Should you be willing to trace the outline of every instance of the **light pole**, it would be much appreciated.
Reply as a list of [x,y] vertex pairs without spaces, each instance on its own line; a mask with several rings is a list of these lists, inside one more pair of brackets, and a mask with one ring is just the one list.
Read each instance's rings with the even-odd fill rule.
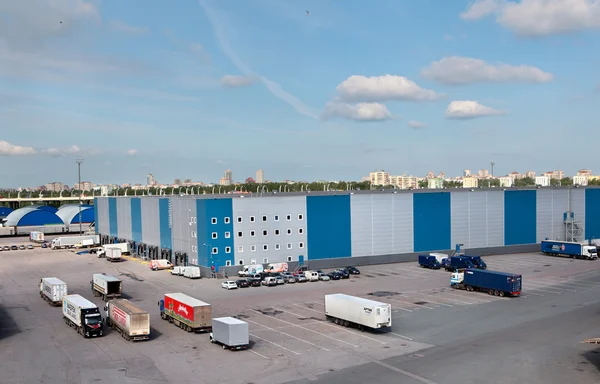
[[79,199],[79,220],[80,234],[82,234],[82,214],[81,210],[82,206],[82,197],[81,176],[81,164],[84,160],[80,158],[76,160],[76,162],[78,166],[78,179]]

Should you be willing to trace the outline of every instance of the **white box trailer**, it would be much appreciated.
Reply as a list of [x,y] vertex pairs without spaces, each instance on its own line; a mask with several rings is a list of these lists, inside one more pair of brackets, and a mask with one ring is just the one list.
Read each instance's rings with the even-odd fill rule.
[[199,267],[195,267],[187,266],[189,267],[184,267],[183,272],[183,276],[187,278],[193,279],[197,279],[201,277],[201,272]]
[[62,302],[63,318],[67,324],[78,331],[82,335],[87,338],[90,337],[103,336],[103,328],[102,317],[98,307],[93,303],[81,296],[76,294],[63,296]]
[[103,300],[112,299],[116,298],[121,297],[122,291],[122,281],[115,277],[102,273],[93,274],[93,279],[91,282],[91,288],[94,296],[101,296]]
[[138,307],[128,300],[124,299],[117,299],[115,300],[110,300],[105,307],[106,315],[106,322],[108,326],[120,333],[128,341],[148,340],[150,336],[150,316],[148,312]]
[[442,264],[442,260],[444,259],[448,259],[449,257],[449,255],[442,253],[429,253],[430,256],[434,256],[439,263]]
[[44,232],[38,231],[34,231],[30,232],[30,241],[38,243],[43,243],[45,240]]
[[47,277],[41,279],[40,284],[40,296],[49,303],[54,306],[58,306],[62,305],[62,298],[68,294],[67,289],[67,284],[61,280],[55,277]]
[[225,349],[236,350],[247,349],[249,345],[249,327],[247,322],[231,317],[224,317],[220,318],[212,318],[212,331],[210,334],[210,338],[211,342],[220,344]]
[[122,261],[122,253],[121,248],[113,247],[107,247],[106,249],[105,247],[105,252],[106,260],[112,262],[117,262]]
[[362,330],[366,327],[374,329],[386,328],[392,326],[392,309],[390,304],[348,295],[344,294],[330,294],[325,296],[325,314],[327,319],[341,325],[348,326],[355,326]]
[[131,251],[129,243],[116,243],[112,244],[107,244],[103,245],[105,252],[107,248],[119,248],[121,251],[122,255],[130,255]]
[[74,247],[78,244],[82,243],[82,241],[87,240],[92,240],[94,245],[100,243],[99,239],[99,235],[84,235],[82,236],[63,236],[52,239],[51,245],[51,249],[57,249],[70,248]]

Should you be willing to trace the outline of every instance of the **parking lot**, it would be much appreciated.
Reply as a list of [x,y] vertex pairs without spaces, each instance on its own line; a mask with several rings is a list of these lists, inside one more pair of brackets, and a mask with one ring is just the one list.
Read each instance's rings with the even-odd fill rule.
[[[0,252],[1,343],[0,366],[3,376],[0,382],[21,383],[29,382],[84,383],[110,380],[121,383],[182,383],[203,381],[225,383],[281,383],[301,379],[312,380],[323,374],[367,363],[376,363],[395,356],[409,356],[431,347],[433,343],[407,324],[415,320],[444,315],[445,311],[454,311],[485,305],[499,305],[509,307],[512,300],[531,300],[532,308],[540,299],[558,295],[595,291],[600,288],[600,283],[583,279],[586,275],[600,274],[600,261],[575,260],[531,254],[485,257],[489,269],[523,274],[523,292],[521,298],[502,298],[480,293],[455,290],[449,287],[449,272],[424,269],[413,263],[407,263],[361,267],[362,274],[338,281],[298,283],[273,287],[256,287],[228,290],[220,288],[221,280],[205,279],[191,280],[162,271],[151,271],[145,263],[135,260],[111,263],[92,255],[37,248],[33,250]],[[67,282],[70,293],[79,293],[101,306],[101,302],[91,295],[89,284],[92,273],[104,272],[123,279],[125,296],[151,313],[152,337],[150,341],[136,343],[128,342],[109,330],[102,339],[85,339],[63,323],[60,308],[52,308],[39,297],[38,288],[40,278],[54,276]],[[234,316],[249,322],[251,349],[241,352],[226,351],[210,343],[207,334],[190,334],[160,319],[157,301],[169,292],[182,292],[213,304],[213,317]],[[393,309],[393,326],[391,332],[364,332],[325,321],[323,296],[328,293],[344,293],[390,303]]]

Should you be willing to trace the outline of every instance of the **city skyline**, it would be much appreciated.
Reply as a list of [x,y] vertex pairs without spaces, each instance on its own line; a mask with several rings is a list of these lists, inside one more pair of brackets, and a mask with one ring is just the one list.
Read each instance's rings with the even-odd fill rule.
[[[379,168],[423,174],[442,165],[447,174],[459,174],[464,166],[483,168],[495,161],[494,174],[505,174],[515,169],[563,169],[569,175],[590,162],[589,151],[575,149],[598,131],[595,116],[600,93],[596,62],[600,56],[598,30],[592,22],[599,6],[589,0],[535,2],[540,8],[532,7],[532,0],[434,2],[415,0],[349,8],[345,3],[310,0],[301,3],[270,0],[230,4],[213,0],[184,1],[177,8],[164,3],[148,8],[134,2],[119,3],[72,0],[67,7],[63,1],[37,0],[35,8],[23,1],[0,9],[0,18],[12,21],[0,31],[0,98],[4,129],[0,138],[0,186],[36,186],[47,182],[48,174],[71,185],[76,181],[75,158],[84,158],[81,177],[100,183],[144,182],[143,175],[151,171],[159,180],[172,180],[177,174],[211,182],[228,167],[240,175],[254,175],[258,168],[268,168],[268,179],[351,179]],[[50,20],[47,15],[60,15],[61,20]]]

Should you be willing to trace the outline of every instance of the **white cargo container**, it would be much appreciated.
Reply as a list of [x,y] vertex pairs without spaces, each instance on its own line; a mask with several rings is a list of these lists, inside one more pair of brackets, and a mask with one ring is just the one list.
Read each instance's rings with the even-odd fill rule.
[[105,307],[106,315],[106,324],[119,332],[128,341],[148,340],[150,335],[150,317],[148,312],[138,307],[126,299],[118,299],[114,300],[110,300]]
[[67,289],[67,284],[61,280],[55,277],[47,277],[41,279],[40,284],[40,294],[42,298],[54,306],[60,306],[62,303],[62,298],[68,294]]
[[429,253],[430,256],[434,256],[439,263],[441,264],[443,259],[445,259],[449,258],[449,255],[442,253]]
[[86,235],[82,236],[63,236],[52,239],[51,245],[51,249],[55,249],[68,248],[74,247],[78,244],[82,243],[82,241],[88,240],[92,240],[94,244],[99,244],[99,235]]
[[45,241],[44,232],[38,231],[34,231],[30,232],[30,241],[38,243],[42,243]]
[[107,247],[109,248],[105,248],[105,252],[106,259],[107,261],[116,262],[122,261],[122,252],[121,248],[111,247]]
[[111,299],[120,297],[122,293],[122,281],[112,276],[102,273],[93,274],[93,280],[91,281],[91,285],[92,291],[95,296],[102,296],[103,300]]
[[122,255],[130,255],[131,251],[129,243],[115,243],[113,244],[107,244],[103,245],[103,246],[105,250],[105,253],[107,248],[119,248],[121,251]]
[[193,267],[187,266],[189,267],[184,267],[183,274],[184,277],[192,279],[197,279],[201,277],[200,270],[200,268],[198,267]]
[[211,342],[221,344],[224,349],[236,350],[247,349],[249,345],[249,327],[247,322],[231,317],[223,317],[221,318],[214,318],[212,321],[212,331],[210,334],[210,338]]
[[330,294],[325,296],[325,312],[327,319],[341,325],[348,326],[352,325],[362,329],[365,327],[374,329],[378,329],[392,326],[392,321],[391,317],[392,311],[391,305],[384,303],[344,294]]
[[98,307],[93,303],[81,296],[76,294],[63,296],[62,305],[64,319],[67,324],[75,329],[82,335],[85,337],[91,337],[102,336],[103,334],[102,318]]

